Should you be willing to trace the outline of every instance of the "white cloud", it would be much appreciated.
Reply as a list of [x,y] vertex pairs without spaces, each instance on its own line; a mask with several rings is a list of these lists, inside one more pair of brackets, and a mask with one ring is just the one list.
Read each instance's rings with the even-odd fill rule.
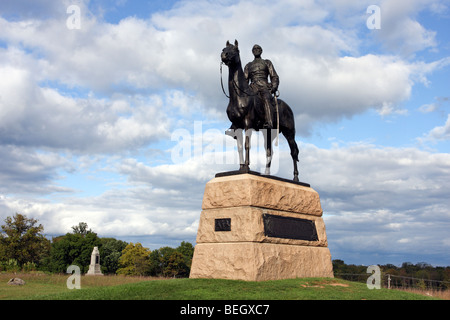
[[445,108],[448,104],[450,100],[449,97],[436,97],[432,103],[425,104],[421,106],[420,106],[418,110],[423,113],[426,113],[437,112],[441,115],[445,117]]
[[[387,257],[394,254],[403,255],[419,250],[426,261],[426,255],[444,254],[440,241],[447,238],[450,216],[447,192],[449,188],[450,158],[448,154],[435,154],[410,148],[379,148],[369,145],[352,145],[328,150],[300,143],[301,156],[300,161],[301,181],[308,182],[320,194],[330,247],[335,257],[346,250],[363,255],[367,252],[377,252],[382,256],[375,263],[392,262]],[[67,196],[57,204],[47,200],[23,200],[10,196],[1,198],[2,216],[10,215],[15,211],[36,217],[44,224],[47,233],[57,234],[70,231],[70,227],[83,221],[102,236],[145,236],[149,238],[163,236],[180,239],[195,239],[205,183],[218,171],[216,164],[206,164],[198,158],[193,158],[184,163],[163,165],[152,167],[132,159],[124,160],[116,170],[129,181],[120,188],[112,188],[99,196],[79,198],[73,195]],[[292,165],[286,145],[280,145],[281,159],[279,177],[292,178]]]
[[441,1],[433,0],[417,0],[411,1],[407,0],[395,1],[391,1],[383,0],[380,5],[381,11],[381,28],[379,34],[379,38],[388,50],[392,50],[406,57],[413,55],[417,52],[427,49],[433,50],[437,47],[436,36],[436,32],[427,29],[416,20],[416,14],[425,8],[438,5]]
[[[436,1],[381,1],[383,23],[378,37],[387,50],[385,54],[370,53],[365,24],[367,6],[373,3],[342,0],[325,5],[322,1],[237,2],[184,1],[170,9],[145,18],[129,17],[117,23],[109,23],[88,11],[89,1],[82,2],[81,30],[69,30],[66,26],[65,2],[61,4],[40,0],[25,8],[22,0],[0,5],[0,65],[0,162],[0,219],[19,211],[39,219],[48,233],[63,234],[82,221],[103,236],[138,236],[195,239],[204,185],[216,172],[236,169],[237,165],[218,161],[230,158],[230,150],[222,148],[223,130],[228,124],[225,112],[228,101],[221,92],[219,74],[220,53],[227,40],[239,39],[243,64],[252,59],[251,48],[257,42],[264,48],[263,57],[272,60],[280,76],[280,96],[294,108],[298,135],[308,135],[317,123],[335,122],[373,109],[381,115],[408,114],[402,104],[409,99],[415,84],[429,86],[428,75],[449,65],[446,57],[431,62],[413,60],[415,52],[437,49],[436,34],[417,21],[417,13],[427,6],[435,11],[442,6]],[[414,149],[386,148],[360,144],[323,149],[302,143],[300,161],[301,180],[310,183],[321,195],[331,247],[338,251],[349,250],[356,254],[370,248],[384,254],[423,251],[443,252],[439,242],[446,243],[449,217],[447,196],[449,167],[449,156]],[[176,164],[168,159],[175,141],[170,141],[171,131],[184,128],[192,134],[192,122],[202,120],[218,132],[191,138],[192,156]],[[98,169],[114,173],[118,180],[92,195],[87,192],[78,195],[65,177]],[[282,141],[277,176],[292,178],[292,163],[286,144]],[[424,138],[435,141],[448,139],[450,116],[446,124],[431,130]],[[252,170],[261,171],[265,155],[261,151],[252,157]],[[440,99],[432,105],[421,107],[422,112],[439,109]],[[18,10],[19,14],[13,19],[9,14]],[[194,153],[200,144],[201,154]]]
[[4,66],[0,65],[0,69],[4,77],[0,82],[0,142],[10,144],[65,149],[86,152],[108,152],[140,147],[168,135],[167,120],[159,110],[163,107],[162,102],[158,97],[142,97],[138,96],[126,97],[120,97],[110,100],[91,98],[75,98],[63,95],[55,89],[46,87],[40,87],[29,70],[9,65]]
[[[1,220],[18,212],[37,219],[44,225],[46,234],[55,235],[64,234],[71,231],[71,227],[81,222],[85,222],[102,237],[113,236],[118,238],[132,236],[164,236],[168,238],[184,237],[195,238],[198,220],[201,209],[201,196],[193,199],[185,198],[186,194],[182,194],[182,190],[174,191],[157,189],[147,186],[124,189],[112,189],[97,197],[90,197],[80,198],[68,196],[56,203],[47,200],[23,199],[12,196],[3,196],[0,201]],[[193,209],[192,203],[196,201]]]
[[39,152],[29,148],[10,145],[0,145],[0,157],[2,165],[0,167],[0,194],[49,194],[55,192],[65,193],[73,191],[69,188],[58,186],[58,179],[60,179],[59,170],[73,171],[73,164],[63,157],[57,154],[41,151]]
[[[299,58],[287,57],[281,65],[279,73],[281,78],[280,90],[283,96],[293,109],[297,117],[297,126],[303,135],[317,121],[324,122],[331,122],[339,120],[343,117],[351,117],[373,108],[383,115],[394,113],[406,113],[400,106],[403,101],[409,99],[414,82],[412,78],[419,72],[424,74],[423,68],[403,61],[393,56],[378,56],[369,54],[361,57],[337,57],[311,60]],[[287,66],[295,66],[288,69]]]
[[432,103],[430,104],[425,104],[420,107],[419,110],[420,111],[423,113],[429,113],[435,111],[437,108],[436,104]]
[[423,143],[425,142],[429,142],[436,143],[439,141],[446,141],[450,140],[450,113],[447,118],[446,123],[442,126],[438,126],[434,128],[427,133],[422,137],[418,138],[418,141]]
[[[106,23],[86,14],[80,30],[68,30],[63,19],[40,21],[10,22],[1,18],[0,26],[4,32],[3,37],[13,45],[40,53],[35,77],[61,82],[70,87],[85,87],[100,93],[129,92],[139,93],[169,87],[195,93],[201,100],[203,111],[221,112],[224,119],[226,102],[219,89],[219,56],[226,40],[236,38],[241,42],[241,57],[244,64],[251,59],[251,47],[256,41],[263,46],[264,56],[274,62],[281,78],[280,91],[283,97],[293,108],[299,119],[308,119],[299,125],[299,133],[307,134],[315,121],[335,121],[344,116],[349,117],[371,108],[380,109],[387,105],[394,107],[409,98],[411,89],[415,81],[426,81],[426,74],[439,67],[438,65],[409,63],[394,56],[358,55],[360,43],[356,33],[348,29],[310,23],[323,22],[328,16],[326,10],[313,2],[297,3],[292,2],[263,6],[249,2],[243,2],[228,6],[206,2],[191,2],[187,1],[169,11],[155,14],[147,21],[133,17],[125,18],[117,24]],[[386,14],[388,20],[400,15],[399,9],[387,9],[393,17]],[[246,13],[245,28],[242,28],[242,12]],[[344,2],[341,9],[348,6],[353,10],[357,9]],[[303,22],[302,16],[309,16],[308,22]],[[290,26],[286,21],[296,22]],[[396,38],[395,42],[405,43]],[[280,20],[280,15],[288,20]]]
[[[445,255],[445,250],[440,244],[441,239],[449,238],[446,231],[450,224],[449,199],[445,194],[450,187],[448,179],[450,172],[450,156],[446,154],[435,154],[411,148],[379,148],[368,145],[355,145],[327,150],[309,146],[301,148],[303,157],[300,162],[303,169],[303,180],[311,183],[313,188],[320,193],[330,247],[335,249],[338,254],[346,251],[370,256],[371,252],[377,252],[379,260],[372,263],[388,262],[390,255],[404,256],[409,252],[420,252],[426,261],[425,255],[429,254],[428,261],[437,260],[437,255]],[[400,241],[398,245],[392,246],[396,241]],[[401,239],[409,239],[403,244]]]

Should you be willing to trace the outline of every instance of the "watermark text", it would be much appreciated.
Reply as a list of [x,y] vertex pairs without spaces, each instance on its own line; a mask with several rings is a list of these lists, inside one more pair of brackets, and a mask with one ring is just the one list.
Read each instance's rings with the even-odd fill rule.
[[366,13],[371,14],[368,18],[367,17],[366,24],[367,28],[371,30],[376,29],[381,29],[381,10],[379,6],[375,5],[371,5],[367,8]]
[[373,289],[380,289],[381,287],[381,272],[379,266],[376,265],[372,265],[368,267],[366,272],[371,274],[367,280],[367,285],[368,289],[372,290]]
[[80,267],[76,265],[70,265],[67,269],[67,274],[72,274],[67,280],[66,284],[68,289],[72,290],[73,289],[81,289],[81,274]]
[[[190,130],[182,128],[173,131],[170,140],[176,144],[171,150],[171,159],[174,164],[180,164],[188,161],[194,159],[208,165],[239,165],[244,158],[245,154],[245,141],[247,136],[250,144],[251,158],[250,163],[253,168],[260,168],[262,173],[266,167],[268,153],[266,149],[267,135],[275,141],[277,130],[263,130],[247,132],[240,129],[236,130],[227,130],[226,133],[217,129],[208,129],[204,132],[202,121],[194,121],[193,135]],[[272,153],[269,152],[270,156],[270,168],[271,174],[276,174],[279,169],[279,147],[272,143]]]
[[77,5],[71,5],[67,7],[66,13],[71,15],[67,18],[66,23],[66,25],[69,30],[77,30],[81,29],[81,10],[79,6]]

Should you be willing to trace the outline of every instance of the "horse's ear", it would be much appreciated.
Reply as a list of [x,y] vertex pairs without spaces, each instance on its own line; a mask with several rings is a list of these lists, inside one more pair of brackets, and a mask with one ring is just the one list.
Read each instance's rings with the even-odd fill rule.
[[234,43],[237,48],[238,46],[238,42],[235,38],[235,43]]
[[228,40],[227,39],[226,46],[229,46],[230,44]]

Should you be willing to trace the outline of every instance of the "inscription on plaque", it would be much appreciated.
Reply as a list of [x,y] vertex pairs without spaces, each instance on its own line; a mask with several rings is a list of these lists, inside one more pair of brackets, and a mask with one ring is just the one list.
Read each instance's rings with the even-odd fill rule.
[[224,218],[222,219],[215,219],[215,231],[231,231],[231,218]]
[[317,230],[316,232],[315,222],[311,220],[297,218],[278,216],[267,214],[263,214],[264,230],[265,236],[270,237],[275,237],[280,238],[301,240],[314,241],[318,241]]

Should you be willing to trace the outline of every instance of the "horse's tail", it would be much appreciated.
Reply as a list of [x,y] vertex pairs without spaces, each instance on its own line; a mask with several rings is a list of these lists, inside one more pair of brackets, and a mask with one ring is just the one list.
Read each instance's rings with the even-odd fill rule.
[[298,155],[299,157],[299,149],[295,140],[295,136],[296,132],[294,114],[292,110],[289,105],[282,100],[278,99],[279,111],[279,115],[280,131],[285,137],[289,145],[291,151],[291,155],[294,161],[298,162],[299,160]]

